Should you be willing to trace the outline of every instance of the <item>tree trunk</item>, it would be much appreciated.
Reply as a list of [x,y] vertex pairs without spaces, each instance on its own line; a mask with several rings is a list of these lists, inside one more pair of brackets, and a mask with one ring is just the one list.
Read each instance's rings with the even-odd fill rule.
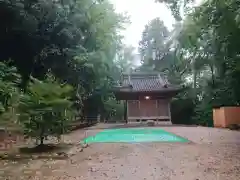
[[213,65],[210,65],[211,73],[212,82],[212,86],[213,88],[215,83],[214,76],[214,70]]
[[43,145],[44,143],[44,136],[41,136],[40,141],[40,145]]
[[193,84],[194,92],[196,90],[197,86],[197,74],[195,70],[193,72]]
[[42,124],[42,128],[40,125],[41,128],[40,137],[40,145],[43,145],[44,141],[44,126]]
[[124,103],[124,116],[126,124],[128,123],[127,110],[127,99]]
[[196,99],[197,93],[197,89],[196,91],[197,87],[197,75],[196,62],[196,58],[197,56],[196,55],[198,54],[194,53],[193,57],[193,61],[191,65],[192,65],[193,79],[193,98]]
[[195,69],[193,69],[193,97],[195,100],[197,93],[197,73]]

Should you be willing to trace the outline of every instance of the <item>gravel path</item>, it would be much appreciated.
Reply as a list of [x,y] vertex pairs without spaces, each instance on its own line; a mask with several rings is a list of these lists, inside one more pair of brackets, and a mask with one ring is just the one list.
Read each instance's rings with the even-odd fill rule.
[[[137,143],[139,144],[118,143],[92,144],[82,152],[75,152],[74,156],[67,160],[49,160],[45,161],[35,160],[28,162],[28,168],[36,170],[27,176],[23,174],[24,168],[19,166],[14,169],[7,169],[10,179],[23,179],[72,180],[112,180],[116,179],[125,180],[210,180],[240,180],[240,132],[202,127],[163,127],[165,130],[186,138],[190,140],[190,143]],[[86,132],[82,131],[77,131],[65,137],[65,141],[78,142],[79,138],[83,138],[85,134],[89,135],[97,133],[99,130],[93,129]]]

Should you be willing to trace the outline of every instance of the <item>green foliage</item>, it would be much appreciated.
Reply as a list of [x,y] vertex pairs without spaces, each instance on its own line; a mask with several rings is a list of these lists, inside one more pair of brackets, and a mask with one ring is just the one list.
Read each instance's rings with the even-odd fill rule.
[[[161,58],[162,57],[164,56],[166,50],[165,48],[165,44],[164,44],[167,39],[169,35],[169,31],[168,30],[165,26],[163,22],[158,18],[151,20],[146,26],[142,34],[142,38],[140,42],[139,43],[139,50],[141,57],[142,63],[144,64],[151,65],[153,64],[152,60],[153,50],[155,50],[156,56]],[[160,64],[163,66],[164,63]]]
[[129,72],[135,68],[137,66],[134,64],[135,56],[134,52],[135,48],[131,46],[123,45],[119,51],[118,51],[115,63],[118,68],[119,68],[121,72]]
[[[1,50],[0,59],[12,59],[11,64],[16,67],[21,77],[21,88],[26,91],[31,76],[45,82],[45,75],[50,72],[62,83],[70,84],[74,89],[71,95],[71,100],[74,104],[74,111],[78,111],[80,115],[89,110],[100,106],[105,105],[102,101],[107,101],[109,92],[114,84],[120,76],[120,69],[114,61],[116,55],[122,48],[121,36],[119,30],[124,28],[125,23],[129,23],[126,15],[116,13],[112,4],[107,0],[67,0],[63,1],[49,0],[39,0],[31,1],[27,0],[15,1],[2,0],[0,3],[0,18],[1,22],[0,33],[0,46]],[[87,101],[97,98],[102,100],[97,100],[95,104]],[[2,111],[4,106],[0,104],[0,108]],[[95,107],[88,107],[92,105]]]
[[193,124],[195,123],[193,117],[195,114],[195,102],[193,98],[192,99],[190,94],[191,92],[191,87],[187,86],[188,87],[183,88],[179,94],[172,99],[171,106],[171,117],[172,123],[177,124],[189,124],[187,125]]
[[15,107],[18,102],[18,99],[19,91],[17,87],[18,84],[20,79],[19,80],[19,75],[15,72],[17,72],[16,68],[7,66],[7,64],[3,63],[0,62],[0,114],[1,120],[3,117],[1,116],[5,113],[8,113],[10,107]]
[[184,90],[172,101],[173,110],[173,119],[177,121],[177,117],[186,117],[182,121],[176,123],[190,123],[211,126],[213,125],[212,114],[212,109],[222,106],[238,106],[240,103],[240,96],[239,91],[240,87],[239,54],[239,37],[240,32],[239,19],[240,6],[237,0],[227,0],[225,1],[211,0],[204,1],[197,6],[192,6],[194,1],[188,0],[184,0],[180,1],[176,0],[156,0],[159,2],[164,2],[170,9],[172,13],[178,22],[164,45],[167,50],[163,57],[167,64],[166,68],[159,68],[158,63],[154,61],[155,69],[163,72],[168,78],[171,83],[176,84],[182,84],[191,87]]
[[213,107],[211,103],[203,102],[198,102],[198,103],[195,107],[195,113],[193,117],[193,124],[201,125],[204,126],[213,127]]
[[101,115],[102,115],[104,119],[108,121],[113,120],[118,120],[118,121],[123,119],[124,115],[124,106],[123,102],[115,100],[114,98],[109,98],[109,100],[105,102],[104,108],[105,107]]
[[[107,1],[86,0],[68,1],[49,1],[43,0],[32,1],[24,0],[19,2],[15,1],[12,2],[5,0],[1,2],[0,10],[9,18],[7,22],[1,15],[2,24],[0,30],[2,37],[0,41],[2,52],[0,58],[13,58],[13,63],[18,69],[23,78],[23,86],[31,75],[36,78],[43,78],[50,68],[55,76],[76,86],[80,82],[83,87],[92,82],[98,75],[93,74],[100,69],[106,73],[105,66],[110,66],[112,63],[118,48],[121,43],[121,38],[118,31],[125,22],[125,17],[119,14],[115,13],[113,6]],[[75,56],[79,61],[74,61]],[[91,72],[91,66],[95,70]],[[81,63],[84,59],[84,64]],[[24,63],[21,61],[25,59]],[[87,68],[82,67],[83,65]]]
[[194,2],[194,0],[155,0],[156,2],[165,3],[170,10],[171,10],[172,14],[177,21],[181,21],[183,18],[185,14],[185,12],[189,11],[189,4],[191,5],[192,2]]
[[25,135],[36,138],[40,140],[42,145],[44,137],[51,135],[58,136],[62,134],[66,131],[67,124],[71,121],[71,110],[72,102],[69,100],[72,92],[72,87],[68,85],[62,85],[50,79],[44,81],[40,81],[36,79],[33,79],[28,88],[26,93],[20,97],[20,106],[19,104],[20,117],[19,119],[21,124],[23,124],[24,130]]
[[[239,55],[239,49],[237,48],[239,45],[239,35],[240,31],[237,19],[240,7],[235,0],[230,0],[226,1],[207,1],[200,6],[194,9],[187,20],[191,19],[191,24],[186,26],[183,32],[185,35],[184,39],[188,42],[189,46],[185,47],[183,46],[185,49],[193,54],[194,61],[193,68],[195,76],[195,86],[197,95],[201,93],[202,96],[201,103],[197,104],[197,111],[199,115],[199,121],[203,121],[205,123],[210,124],[212,119],[211,115],[212,111],[211,109],[215,107],[226,106],[234,106],[239,105],[239,88],[240,74],[238,69]],[[210,71],[209,75],[204,77],[202,74],[206,74]]]

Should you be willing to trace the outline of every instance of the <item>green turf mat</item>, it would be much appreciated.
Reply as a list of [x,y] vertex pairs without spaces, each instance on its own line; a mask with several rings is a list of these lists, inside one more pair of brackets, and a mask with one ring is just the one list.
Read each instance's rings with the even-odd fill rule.
[[123,128],[121,129],[113,129],[105,130],[99,133],[94,136],[91,136],[83,140],[84,143],[94,143],[115,142],[188,142],[188,140],[171,133],[168,132],[161,129],[149,128]]

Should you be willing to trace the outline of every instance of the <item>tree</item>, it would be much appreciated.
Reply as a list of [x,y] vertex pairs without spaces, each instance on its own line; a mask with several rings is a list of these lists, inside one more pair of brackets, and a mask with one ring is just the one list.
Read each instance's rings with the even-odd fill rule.
[[[65,81],[75,85],[80,81],[72,76],[75,71],[75,66],[83,66],[72,59],[76,56],[87,61],[91,58],[99,58],[106,59],[106,56],[113,60],[119,39],[116,29],[120,28],[123,20],[122,16],[115,13],[112,5],[105,1],[98,1],[94,0],[88,1],[38,1],[32,1],[25,0],[18,2],[2,1],[1,6],[2,17],[6,15],[9,19],[2,19],[1,37],[1,47],[4,53],[1,54],[1,58],[7,59],[12,57],[13,63],[18,69],[23,78],[25,86],[30,75],[37,78],[43,78],[49,69],[58,77]],[[103,63],[102,59],[97,61]],[[25,59],[23,64],[23,59]]]
[[[117,67],[114,63],[114,59],[121,46],[121,37],[118,32],[127,20],[124,15],[115,13],[113,6],[108,1],[96,0],[78,0],[74,1],[70,0],[63,1],[43,0],[30,1],[26,0],[16,1],[12,1],[2,0],[0,6],[2,25],[0,28],[0,45],[2,52],[0,58],[8,59],[12,59],[11,65],[16,66],[22,78],[22,88],[25,89],[28,85],[29,78],[32,76],[37,79],[44,80],[46,74],[50,72],[62,83],[67,83],[72,85],[74,89],[75,98],[71,99],[77,102],[79,111],[84,108],[84,103],[88,99],[92,98],[98,91],[102,91],[102,96],[106,96],[114,83],[114,78],[119,75],[113,75],[116,71]],[[99,99],[107,99],[105,97]],[[4,16],[9,19],[3,18]]]
[[72,87],[68,85],[63,85],[59,84],[50,78],[46,81],[40,81],[36,79],[31,80],[34,81],[30,85],[25,94],[21,95],[19,108],[20,114],[20,122],[23,126],[25,136],[33,137],[40,141],[40,145],[43,145],[44,141],[44,138],[50,135],[57,136],[57,137],[64,133],[66,130],[68,123],[71,119],[71,111],[72,101],[71,103],[70,98]]
[[178,21],[179,21],[183,20],[185,16],[188,12],[192,10],[192,6],[194,5],[195,1],[196,0],[155,0],[156,2],[165,3],[167,6],[171,11],[174,18]]
[[[195,100],[195,113],[194,118],[197,123],[205,125],[211,125],[212,121],[212,108],[222,106],[231,106],[239,104],[238,82],[240,81],[239,64],[239,51],[238,47],[240,42],[236,40],[239,38],[239,6],[236,0],[220,1],[212,1],[208,0],[196,7],[192,7],[191,11],[185,14],[181,27],[174,39],[174,42],[178,42],[174,49],[178,52],[178,55],[184,61],[189,62],[187,74],[189,75],[190,82],[194,85],[189,91],[192,91],[192,95]],[[167,1],[168,4],[176,3],[178,1]],[[174,9],[179,9],[179,7]]]
[[[157,57],[161,57],[159,58],[162,60],[164,55],[165,55],[166,49],[165,42],[166,44],[167,39],[169,36],[169,32],[167,28],[164,25],[163,21],[162,21],[158,18],[156,18],[149,22],[150,23],[146,25],[144,30],[142,34],[142,38],[140,42],[139,43],[139,50],[141,57],[142,63],[145,64],[150,65],[155,64],[152,60],[153,51],[155,51]],[[166,62],[161,61],[161,66],[162,65]]]
[[134,64],[137,63],[133,61],[135,61],[136,54],[134,52],[135,48],[133,46],[123,45],[121,49],[117,54],[115,64],[116,62],[117,67],[120,68],[121,73],[122,72],[129,72],[134,69],[136,65]]

